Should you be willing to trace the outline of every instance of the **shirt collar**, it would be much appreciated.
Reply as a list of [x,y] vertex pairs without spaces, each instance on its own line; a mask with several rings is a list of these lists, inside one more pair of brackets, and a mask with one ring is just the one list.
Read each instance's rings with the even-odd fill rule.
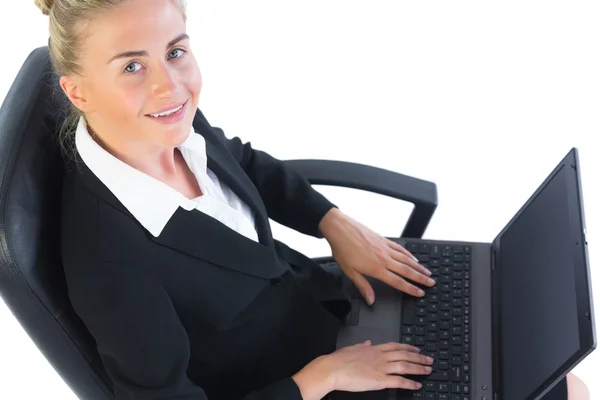
[[[99,145],[90,135],[84,118],[81,117],[77,125],[75,141],[76,148],[85,164],[125,207],[154,237],[158,237],[179,206],[189,211],[195,208],[195,202],[189,199],[168,185],[130,166],[114,156]],[[193,157],[193,170],[196,176],[200,173],[206,174],[206,145],[203,137],[195,132],[192,125],[189,136],[183,144],[178,147],[189,166]],[[207,193],[203,183],[199,178],[199,183],[203,193]]]

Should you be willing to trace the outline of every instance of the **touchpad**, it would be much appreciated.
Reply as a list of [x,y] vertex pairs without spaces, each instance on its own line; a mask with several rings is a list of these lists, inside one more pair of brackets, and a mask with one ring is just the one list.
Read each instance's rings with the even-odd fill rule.
[[[375,303],[371,306],[367,305],[365,301],[359,298],[359,318],[358,320],[359,326],[382,328],[394,328],[399,326],[400,322],[400,296],[395,299],[376,299]],[[356,303],[352,305],[355,307]]]

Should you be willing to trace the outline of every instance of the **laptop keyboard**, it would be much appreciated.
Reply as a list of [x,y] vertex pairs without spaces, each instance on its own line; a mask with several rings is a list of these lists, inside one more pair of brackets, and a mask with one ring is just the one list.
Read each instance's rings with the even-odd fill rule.
[[419,285],[427,294],[423,297],[404,296],[403,304],[400,342],[410,344],[422,349],[422,353],[434,358],[433,371],[430,375],[408,377],[422,383],[423,387],[419,391],[398,390],[397,400],[470,400],[470,282],[471,250],[470,246],[455,246],[435,244],[413,243],[408,242],[404,247],[418,258],[420,263],[431,270],[432,278],[436,280],[436,285],[431,288]]

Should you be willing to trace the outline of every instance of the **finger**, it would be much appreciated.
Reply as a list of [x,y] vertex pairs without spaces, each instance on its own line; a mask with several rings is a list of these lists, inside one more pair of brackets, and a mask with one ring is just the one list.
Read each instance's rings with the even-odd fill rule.
[[386,373],[390,374],[411,375],[429,375],[432,371],[432,367],[412,363],[404,361],[396,361],[387,363],[386,368]]
[[432,365],[434,360],[432,358],[422,354],[401,350],[394,350],[385,353],[384,357],[388,362],[399,361],[403,361],[412,363],[416,364],[427,365]]
[[376,346],[378,348],[383,352],[394,351],[406,351],[410,352],[419,353],[420,349],[416,347],[404,343],[392,342],[385,342],[387,343],[383,343]]
[[419,297],[423,297],[425,294],[425,292],[419,288],[403,279],[402,277],[391,271],[386,269],[378,279],[386,283],[392,287],[398,290],[413,296]]
[[403,246],[396,242],[388,239],[389,245],[396,250],[401,252],[406,255],[412,259],[416,262],[418,262],[418,258],[414,255]]
[[385,388],[397,388],[413,390],[417,390],[421,388],[422,384],[413,380],[401,376],[391,375],[386,375],[384,379],[383,378],[383,383]]
[[375,299],[374,291],[372,287],[366,278],[362,274],[358,273],[354,273],[350,276],[348,276],[354,284],[359,292],[365,300],[367,304],[372,305]]
[[393,261],[388,267],[396,272],[401,275],[409,279],[414,282],[419,283],[431,287],[435,285],[436,281],[424,274],[404,264],[405,256],[401,256],[404,260],[397,259],[392,256]]
[[423,273],[429,276],[431,275],[431,271],[419,263],[417,259],[407,250],[400,245],[392,241],[388,241],[391,243],[390,247],[395,250],[395,256],[394,258],[400,261],[414,269]]

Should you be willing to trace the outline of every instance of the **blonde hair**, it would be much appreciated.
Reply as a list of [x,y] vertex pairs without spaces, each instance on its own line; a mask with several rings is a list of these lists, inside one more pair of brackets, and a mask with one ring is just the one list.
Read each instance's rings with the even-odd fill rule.
[[[34,0],[37,7],[41,9],[42,13],[49,16],[49,39],[48,44],[51,63],[55,73],[59,76],[70,75],[81,75],[81,67],[79,57],[81,53],[81,47],[85,38],[85,23],[92,20],[96,16],[122,4],[128,0]],[[72,139],[74,131],[83,113],[69,101],[69,109],[66,117],[60,129],[59,138],[63,150],[67,149],[67,144]],[[185,0],[172,0],[179,6],[185,20],[187,20]]]

